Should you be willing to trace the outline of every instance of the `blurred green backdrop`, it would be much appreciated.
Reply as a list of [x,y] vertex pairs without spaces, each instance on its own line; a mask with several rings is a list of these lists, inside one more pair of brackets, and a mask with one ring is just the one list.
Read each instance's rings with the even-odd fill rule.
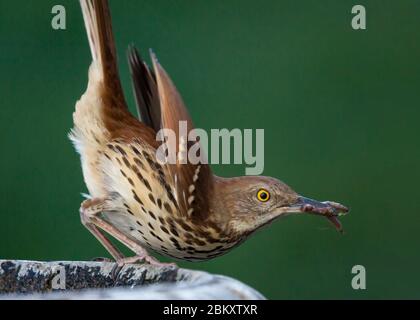
[[[241,0],[219,1],[191,0],[111,1],[113,19],[120,60],[120,72],[130,106],[134,110],[125,52],[128,44],[132,42],[144,50],[152,47],[180,90],[198,128],[265,128],[265,174],[281,178],[301,193],[313,198],[335,200],[351,206],[351,214],[343,219],[346,235],[340,236],[325,219],[308,216],[292,217],[276,222],[227,255],[205,263],[179,263],[182,267],[199,269],[235,277],[258,289],[269,298],[283,299],[310,298],[420,298],[420,222],[418,182],[420,178],[419,163],[420,71],[420,1],[349,1],[345,0],[301,1],[249,1]],[[0,132],[1,146],[0,169],[0,258],[55,260],[86,259],[106,255],[105,251],[80,223],[78,209],[85,189],[78,157],[66,136],[71,127],[74,104],[86,88],[88,67],[91,60],[79,6],[75,0],[11,1],[0,0]],[[367,31],[356,31],[351,28],[351,6],[361,3],[367,7]],[[351,267],[360,263],[367,269],[367,291],[354,291],[351,286]],[[67,31],[56,31],[51,28],[51,7],[61,3],[67,10]],[[228,176],[244,174],[244,166],[216,166],[215,173]]]

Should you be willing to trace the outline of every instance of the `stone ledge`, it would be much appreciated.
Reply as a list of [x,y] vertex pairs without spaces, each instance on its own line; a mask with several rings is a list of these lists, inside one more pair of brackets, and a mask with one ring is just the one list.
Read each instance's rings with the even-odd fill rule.
[[265,299],[259,292],[235,279],[223,276],[210,274],[206,272],[182,269],[175,267],[158,267],[146,264],[134,264],[126,265],[119,269],[115,262],[84,262],[68,261],[46,262],[15,260],[0,260],[0,299],[137,299],[141,300],[152,299]]

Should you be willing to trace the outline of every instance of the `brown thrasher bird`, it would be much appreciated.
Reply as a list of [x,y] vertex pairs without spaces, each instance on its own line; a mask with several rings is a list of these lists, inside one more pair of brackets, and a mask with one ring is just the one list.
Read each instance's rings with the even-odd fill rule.
[[[308,213],[325,216],[341,231],[341,225],[336,217],[349,211],[344,206],[333,202],[321,202],[302,197],[281,181],[270,177],[254,176],[223,178],[214,175],[206,162],[190,163],[161,164],[156,155],[159,144],[156,138],[157,130],[167,128],[178,132],[179,121],[187,121],[188,130],[195,128],[179,93],[168,75],[151,52],[153,69],[149,69],[134,48],[129,49],[129,61],[137,106],[142,122],[132,115],[127,108],[118,73],[116,53],[108,4],[106,0],[80,0],[93,61],[89,70],[89,80],[87,89],[78,102],[73,115],[74,125],[70,137],[80,155],[85,182],[91,197],[82,203],[80,211],[82,223],[103,245],[116,260],[122,263],[137,260],[159,263],[147,253],[146,248],[177,259],[193,261],[210,259],[224,254],[248,238],[254,231],[280,217],[293,213]],[[107,237],[108,233],[132,250],[136,255],[132,258],[125,258]],[[182,137],[177,136],[177,152],[182,148]]]

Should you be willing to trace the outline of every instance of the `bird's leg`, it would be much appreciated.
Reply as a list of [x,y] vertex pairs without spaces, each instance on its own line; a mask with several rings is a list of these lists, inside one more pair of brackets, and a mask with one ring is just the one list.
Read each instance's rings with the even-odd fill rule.
[[81,222],[95,237],[107,250],[116,261],[124,258],[124,256],[121,252],[97,227],[93,222],[92,224],[91,218],[101,211],[101,207],[100,204],[104,201],[101,199],[88,199],[81,204],[80,211]]
[[107,222],[103,220],[98,217],[94,217],[92,220],[94,224],[114,237],[125,245],[136,254],[132,257],[125,257],[116,259],[117,264],[121,266],[128,264],[139,263],[144,261],[152,265],[157,266],[177,266],[173,263],[164,263],[160,262],[156,259],[148,254],[146,250],[134,241],[128,237],[119,230]]
[[[150,256],[146,250],[119,230],[112,225],[100,218],[98,214],[104,211],[112,211],[112,209],[107,206],[107,200],[96,198],[94,199],[89,199],[83,202],[81,208],[82,223],[89,229],[111,254],[120,266],[130,263],[147,262],[150,264],[158,266],[176,266],[172,263],[162,263]],[[136,254],[135,256],[126,258],[102,233],[98,228],[102,229],[125,245]]]

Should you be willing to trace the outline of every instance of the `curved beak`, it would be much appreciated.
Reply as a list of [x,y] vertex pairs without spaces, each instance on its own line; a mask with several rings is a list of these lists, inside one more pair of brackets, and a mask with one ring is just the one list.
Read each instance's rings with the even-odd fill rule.
[[349,212],[348,208],[339,203],[328,201],[324,201],[322,202],[305,197],[299,196],[296,202],[288,207],[287,211],[291,212],[300,213],[306,213],[318,215],[326,217],[336,228],[339,232],[343,232],[343,229],[341,223],[338,219],[339,216],[345,215]]

